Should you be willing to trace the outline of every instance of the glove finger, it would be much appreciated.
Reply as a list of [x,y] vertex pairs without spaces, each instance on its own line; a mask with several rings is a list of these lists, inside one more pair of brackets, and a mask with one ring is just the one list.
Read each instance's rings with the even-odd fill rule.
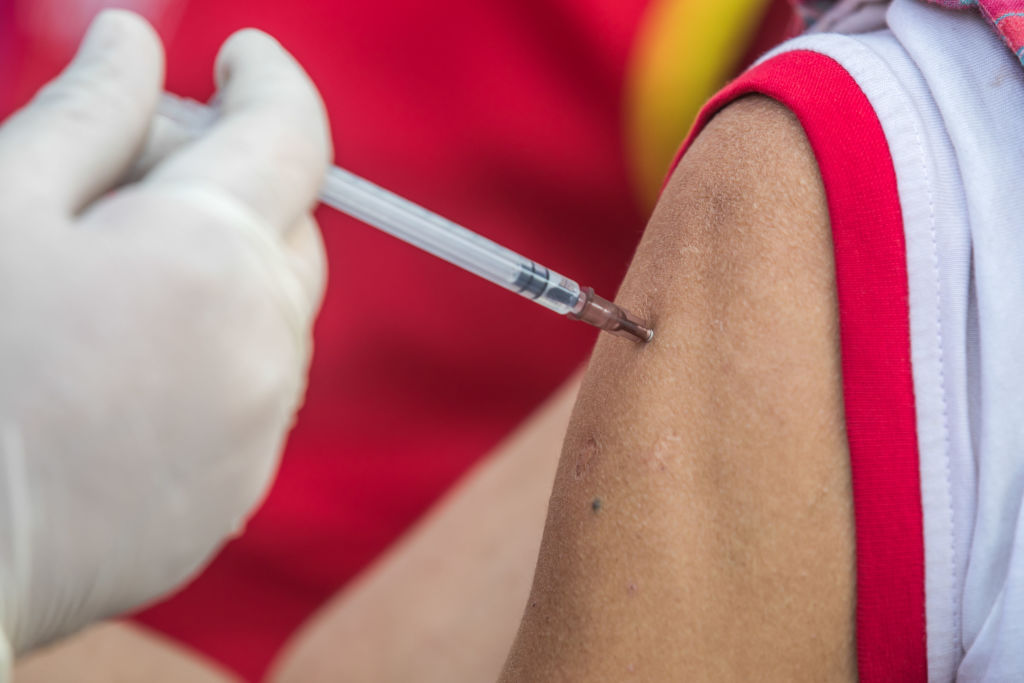
[[124,174],[143,144],[162,87],[164,63],[163,49],[157,34],[144,19],[128,11],[110,10],[102,12],[91,26],[74,60],[57,78],[41,90],[34,99],[0,130],[0,180],[5,188],[18,188],[9,195],[25,202],[46,199],[46,204],[74,214],[112,187]]
[[332,154],[329,131],[323,105],[313,84],[299,65],[276,41],[259,31],[248,29],[235,34],[223,46],[217,60],[220,116],[202,136],[159,164],[146,178],[146,184],[174,183],[203,184],[226,193],[253,210],[281,235],[313,205]]

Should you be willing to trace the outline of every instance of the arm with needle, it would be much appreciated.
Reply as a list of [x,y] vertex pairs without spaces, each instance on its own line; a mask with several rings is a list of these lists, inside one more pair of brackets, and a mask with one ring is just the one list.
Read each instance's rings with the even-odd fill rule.
[[733,681],[856,680],[854,532],[849,460],[846,442],[832,245],[826,198],[813,152],[797,118],[776,102],[752,95],[727,106],[704,128],[675,171],[654,212],[619,295],[625,303],[648,299],[658,318],[658,342],[643,350],[599,339],[588,366],[563,445],[531,596],[502,681],[601,681],[644,680]]

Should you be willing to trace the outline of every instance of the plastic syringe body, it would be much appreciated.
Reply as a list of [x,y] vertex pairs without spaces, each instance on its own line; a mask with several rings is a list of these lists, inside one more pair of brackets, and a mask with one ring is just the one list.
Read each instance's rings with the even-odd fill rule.
[[581,289],[577,283],[481,236],[386,190],[344,169],[331,167],[319,197],[323,203],[498,285],[527,297],[556,312],[564,314],[572,312],[580,297]]
[[[532,300],[549,309],[634,341],[647,342],[653,338],[653,331],[641,321],[617,305],[595,294],[592,288],[582,288],[574,281],[348,171],[334,165],[328,172],[319,196],[321,202],[487,280]],[[213,123],[217,115],[212,107],[165,93],[161,101],[160,113],[190,130],[200,131]]]
[[621,307],[595,294],[592,288],[581,288],[577,282],[425,209],[350,172],[335,166],[329,170],[320,197],[322,202],[423,250],[550,309],[635,341],[647,342],[653,338],[653,331]]

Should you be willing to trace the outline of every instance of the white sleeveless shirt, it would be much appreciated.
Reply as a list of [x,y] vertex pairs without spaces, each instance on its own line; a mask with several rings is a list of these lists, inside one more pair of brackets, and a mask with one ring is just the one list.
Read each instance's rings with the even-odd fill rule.
[[[1024,69],[979,14],[951,11],[912,0],[893,0],[879,30],[853,35],[815,33],[792,40],[768,54],[709,104],[690,137],[720,108],[744,93],[759,92],[779,100],[798,115],[817,156],[829,202],[835,247],[846,404],[858,545],[858,658],[862,680],[1024,681]],[[832,26],[869,29],[871,22],[850,17]]]

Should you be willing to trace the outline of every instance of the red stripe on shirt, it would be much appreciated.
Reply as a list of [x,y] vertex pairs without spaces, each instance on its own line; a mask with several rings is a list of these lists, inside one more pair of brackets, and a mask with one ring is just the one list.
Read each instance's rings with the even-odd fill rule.
[[862,681],[926,681],[927,677],[923,527],[913,385],[911,369],[907,271],[904,234],[895,174],[883,129],[866,96],[842,66],[830,57],[810,51],[792,51],[772,58],[735,80],[705,106],[675,162],[716,112],[740,96],[758,92],[789,107],[799,119],[816,156],[826,192],[833,233],[838,298],[846,422],[850,454],[856,527],[857,597],[856,620],[859,673]]

